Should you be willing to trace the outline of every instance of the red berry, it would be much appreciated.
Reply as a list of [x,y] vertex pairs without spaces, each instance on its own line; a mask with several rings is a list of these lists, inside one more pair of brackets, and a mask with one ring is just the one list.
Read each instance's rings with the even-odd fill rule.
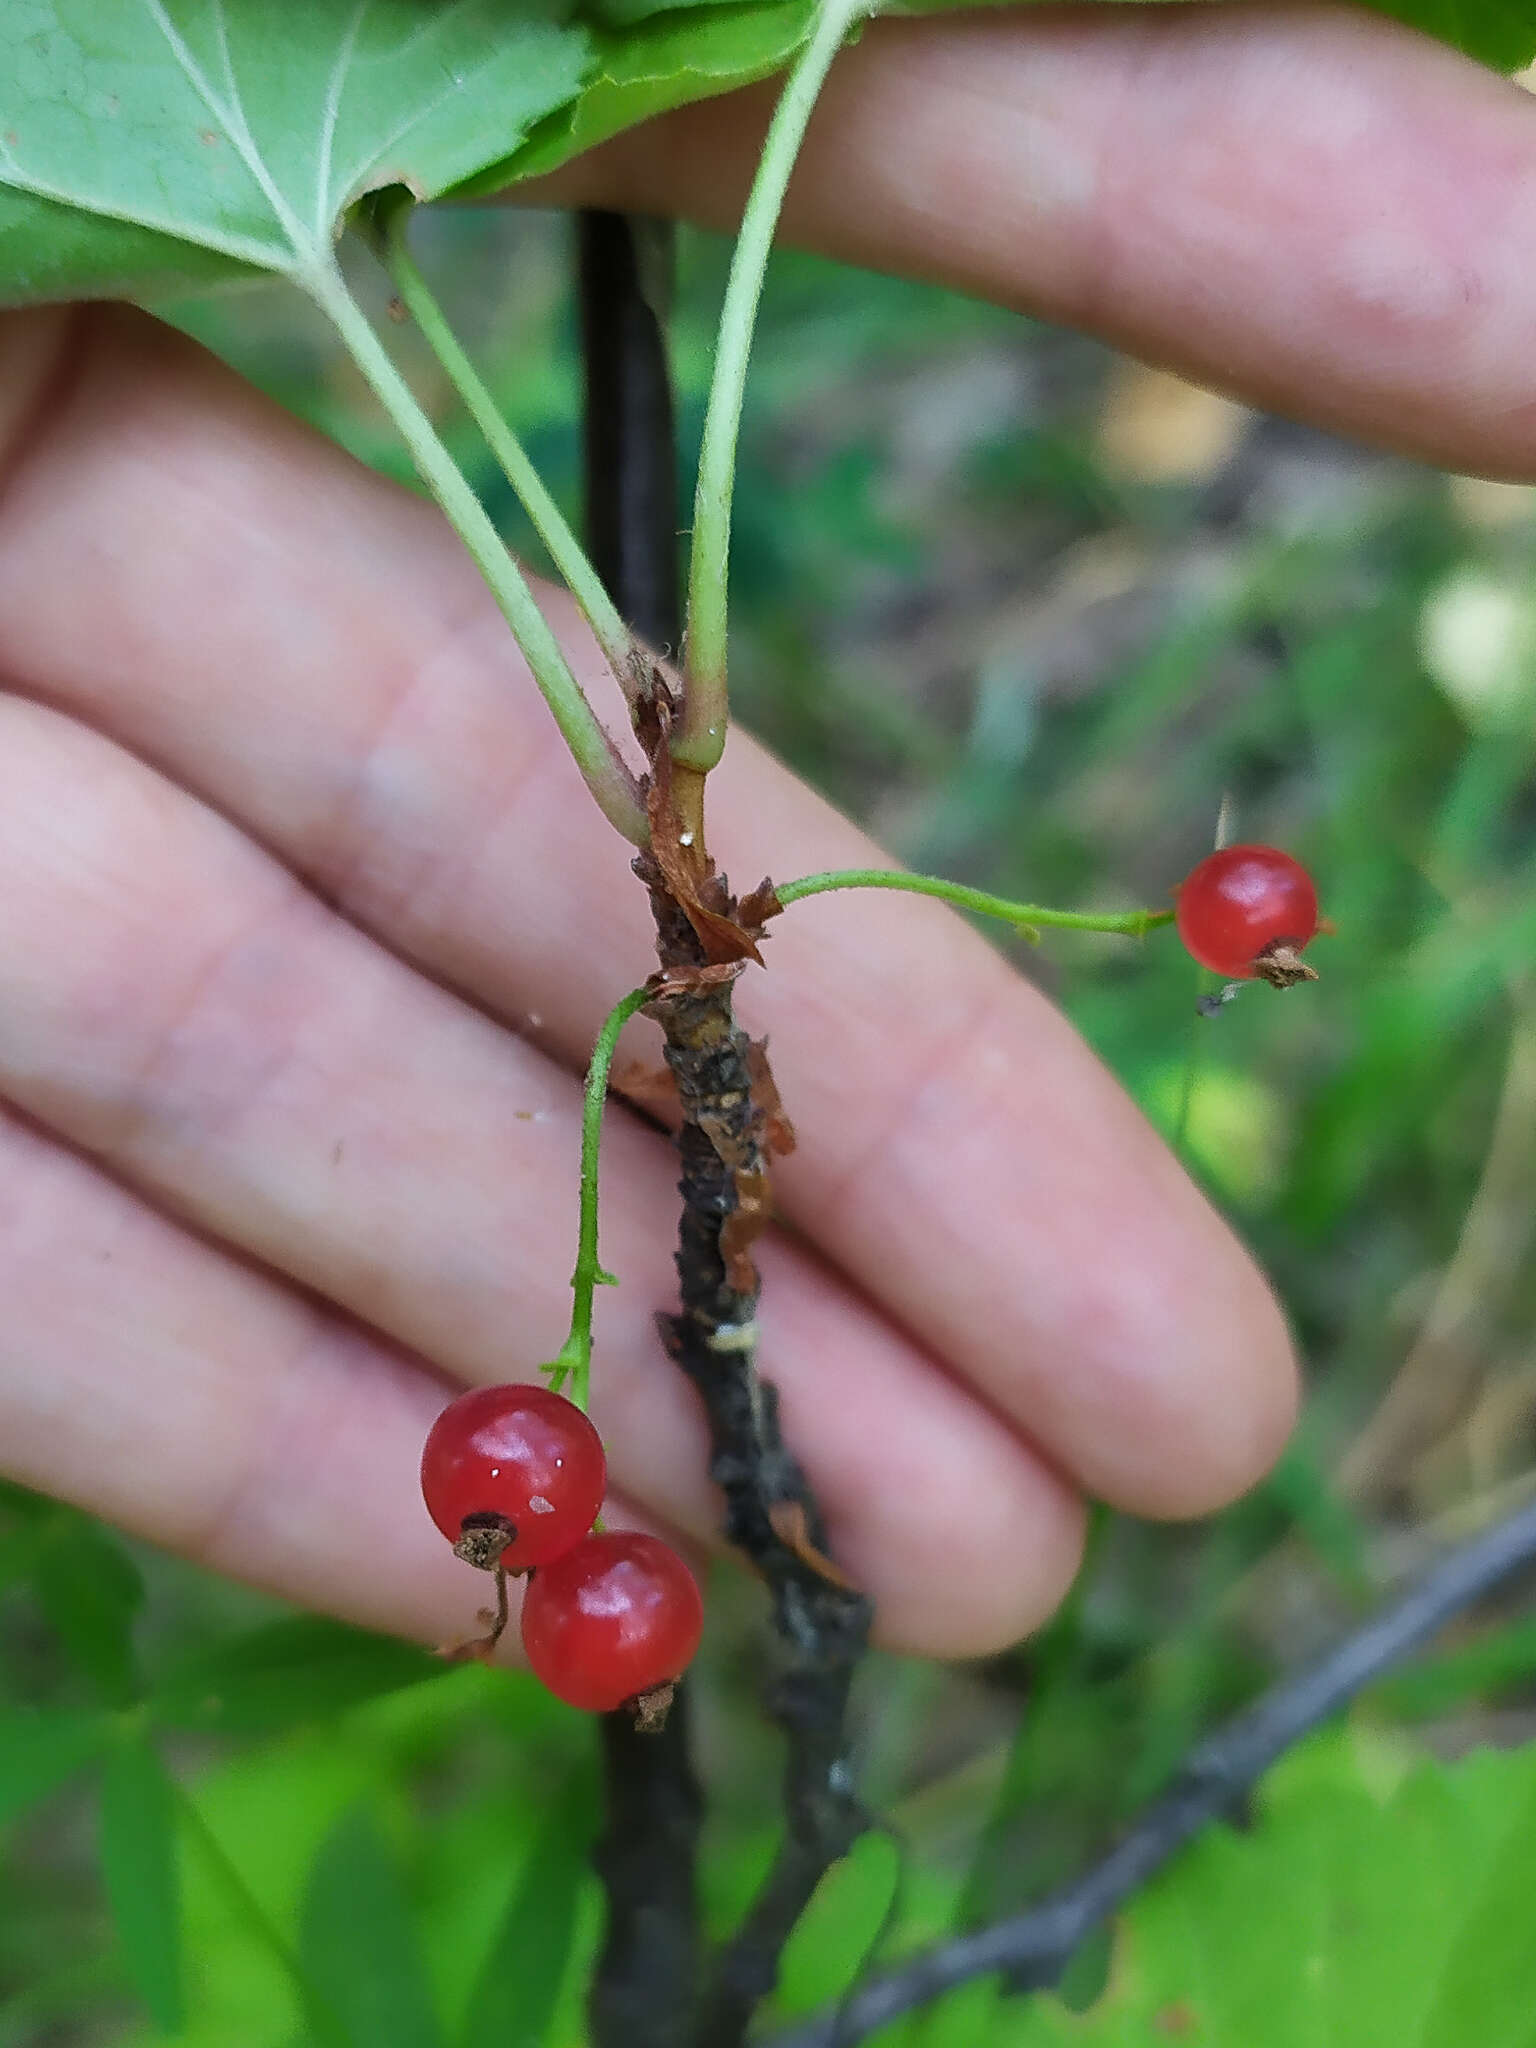
[[512,1384],[473,1389],[452,1402],[434,1421],[422,1453],[421,1480],[425,1503],[435,1523],[469,1561],[487,1567],[499,1562],[512,1569],[544,1564],[572,1548],[591,1527],[605,1495],[606,1471],[602,1442],[588,1418],[568,1400],[537,1384]]
[[702,1633],[703,1607],[699,1589],[687,1565],[668,1545],[648,1534],[621,1531],[589,1536],[533,1577],[522,1605],[522,1640],[532,1669],[550,1691],[574,1707],[593,1712],[609,1712],[678,1678],[691,1660]]
[[1177,891],[1176,924],[1185,947],[1198,962],[1228,978],[1245,979],[1258,975],[1281,986],[1316,975],[1296,957],[1317,933],[1319,917],[1315,886],[1304,868],[1288,854],[1266,845],[1235,845],[1216,851],[1198,864]]

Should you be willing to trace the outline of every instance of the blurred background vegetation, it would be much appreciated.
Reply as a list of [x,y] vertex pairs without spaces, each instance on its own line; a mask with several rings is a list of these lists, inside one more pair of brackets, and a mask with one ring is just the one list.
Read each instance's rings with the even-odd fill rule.
[[[1281,842],[1309,862],[1338,935],[1316,946],[1323,981],[1281,1001],[1256,988],[1208,1022],[1193,1013],[1202,984],[1177,946],[1061,936],[1019,960],[1070,1013],[1250,1240],[1284,1296],[1307,1367],[1310,1403],[1296,1444],[1273,1480],[1221,1518],[1176,1530],[1106,1518],[1069,1611],[1037,1642],[977,1669],[873,1663],[859,1698],[864,1783],[909,1844],[896,1945],[1012,1907],[1080,1864],[1210,1722],[1335,1634],[1446,1541],[1501,1514],[1536,1486],[1536,986],[1536,492],[1445,476],[1244,410],[1073,337],[943,294],[783,254],[770,272],[742,450],[732,670],[740,716],[907,861],[1021,896],[1072,905],[1156,903],[1212,842],[1223,803],[1235,836]],[[521,1679],[438,1669],[408,1652],[300,1619],[14,1492],[0,1499],[0,1697],[14,1751],[0,1766],[0,2048],[146,2041],[575,2044],[599,1906],[581,1854],[595,1824],[591,1727]],[[548,480],[575,507],[578,386],[567,221],[483,210],[434,220],[423,261]],[[776,1757],[752,1704],[763,1665],[757,1596],[722,1570],[697,1695],[711,1796],[705,1895],[717,1928],[745,1901],[774,1839]],[[1536,1726],[1536,1619],[1527,1585],[1355,1709],[1362,1740],[1456,1751]],[[407,473],[346,364],[295,299],[272,289],[169,310],[254,379],[379,466]],[[829,1882],[791,1951],[780,2011],[797,2011],[846,1985],[892,1894],[895,1851],[876,1836]],[[686,475],[698,431],[725,245],[682,238],[675,327]],[[514,543],[538,554],[490,467],[461,432],[454,442]],[[1009,2023],[990,1990],[955,2040],[1006,2040]],[[181,1883],[186,2008],[159,1898]],[[452,418],[432,368],[416,358],[417,384]],[[1083,1958],[1074,1993],[1089,1996],[1103,1955]],[[880,2038],[938,2044],[922,2021]]]

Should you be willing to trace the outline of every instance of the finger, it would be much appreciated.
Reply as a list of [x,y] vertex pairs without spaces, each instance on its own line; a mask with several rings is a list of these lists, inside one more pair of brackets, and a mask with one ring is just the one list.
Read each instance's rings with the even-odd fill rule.
[[[0,1066],[0,1092],[176,1210],[470,1381],[523,1379],[558,1348],[568,1310],[580,1104],[572,1078],[330,914],[228,825],[100,738],[43,709],[0,698]],[[941,1655],[995,1648],[1033,1626],[1059,1597],[1075,1568],[1081,1513],[1062,1482],[948,1378],[786,1246],[769,1259],[773,1308],[765,1323],[790,1428],[827,1506],[842,1559],[876,1599],[884,1641]],[[614,1480],[649,1511],[706,1540],[720,1521],[695,1397],[656,1344],[651,1311],[667,1295],[668,1235],[656,1233],[676,1171],[666,1143],[619,1115],[609,1132],[603,1250],[626,1284],[602,1302],[596,1415],[610,1445]],[[946,1543],[914,1556],[911,1530],[938,1525]]]
[[468,1631],[478,1591],[433,1531],[415,1494],[422,1438],[444,1399],[442,1384],[405,1355],[183,1232],[82,1160],[0,1107],[0,1290],[7,1304],[0,1340],[0,1461],[7,1476],[81,1505],[194,1560],[351,1621],[436,1643]]
[[[426,1515],[418,1483],[422,1440],[448,1394],[442,1382],[415,1359],[186,1232],[0,1105],[0,1289],[8,1308],[0,1339],[0,1468],[9,1478],[77,1504],[195,1562],[345,1620],[438,1646],[470,1638],[489,1586],[454,1559]],[[703,1563],[687,1540],[614,1494],[603,1513],[621,1525],[658,1528]],[[504,1661],[522,1661],[515,1624],[504,1639]]]
[[[785,237],[855,263],[919,275],[1087,330],[1245,399],[1459,468],[1515,478],[1536,474],[1536,383],[1528,340],[1536,313],[1536,271],[1523,259],[1536,231],[1536,102],[1506,81],[1377,15],[1344,7],[1213,6],[1018,8],[931,20],[875,22],[834,67],[807,137],[784,210]],[[738,216],[778,87],[775,82],[684,108],[622,135],[522,194],[536,203],[615,205],[730,226]]]
[[[618,988],[642,979],[650,954],[643,897],[625,873],[626,850],[599,826],[468,563],[427,506],[361,471],[149,324],[110,317],[87,328],[70,401],[15,471],[0,516],[0,661],[28,688],[108,729],[226,810],[387,943],[505,1017],[532,1017],[552,1050],[577,1065]],[[1076,1036],[966,925],[936,905],[878,896],[807,904],[776,925],[769,973],[743,985],[747,1017],[766,1030],[802,1143],[781,1181],[785,1211],[849,1277],[1095,1493],[1145,1513],[1202,1512],[1253,1481],[1288,1429],[1296,1392],[1288,1345],[1268,1292],[1220,1223]],[[861,836],[738,736],[717,781],[717,852],[747,878],[878,861]],[[73,564],[92,564],[92,604],[81,605]],[[572,641],[585,673],[597,672],[590,644]]]

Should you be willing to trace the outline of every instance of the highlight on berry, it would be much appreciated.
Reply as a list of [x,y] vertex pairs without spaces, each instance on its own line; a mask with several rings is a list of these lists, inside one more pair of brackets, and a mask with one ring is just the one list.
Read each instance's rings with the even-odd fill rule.
[[702,1631],[703,1605],[698,1585],[684,1560],[662,1540],[642,1532],[616,1531],[590,1535],[533,1577],[525,1595],[521,1623],[522,1641],[531,1668],[553,1694],[577,1708],[604,1713],[633,1703],[643,1723],[654,1723],[669,1701],[671,1688],[695,1655]]
[[489,1657],[508,1625],[507,1575],[527,1578],[520,1630],[529,1665],[549,1690],[572,1706],[594,1713],[630,1709],[644,1727],[660,1727],[676,1681],[693,1658],[702,1633],[703,1602],[693,1574],[676,1552],[658,1538],[634,1532],[593,1532],[606,1486],[606,1460],[599,1434],[580,1408],[542,1385],[517,1383],[470,1390],[449,1404],[433,1422],[420,1465],[423,1496],[431,1518],[462,1560],[495,1576],[497,1606],[483,1616],[489,1633],[444,1652],[454,1659]]
[[587,1416],[570,1401],[538,1384],[509,1384],[472,1389],[449,1404],[431,1425],[422,1456],[421,1485],[428,1512],[463,1560],[480,1568],[520,1572],[549,1561],[571,1548],[594,1525],[606,1490],[606,1461],[600,1437]]

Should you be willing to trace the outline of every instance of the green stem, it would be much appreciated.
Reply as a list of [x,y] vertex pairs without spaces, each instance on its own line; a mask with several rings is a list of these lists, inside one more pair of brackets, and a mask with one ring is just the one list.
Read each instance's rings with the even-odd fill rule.
[[393,188],[363,214],[365,228],[398,293],[496,459],[559,572],[583,612],[617,680],[632,703],[634,639],[579,542],[494,399],[473,366],[409,252],[405,230],[415,202],[400,188]]
[[688,684],[684,713],[672,740],[672,754],[681,765],[706,773],[721,758],[727,727],[727,583],[733,483],[747,364],[766,265],[787,184],[817,95],[833,60],[853,24],[869,9],[870,0],[823,0],[813,32],[793,70],[769,126],[737,239],[722,310],[700,456],[690,557],[686,646]]
[[353,359],[402,436],[420,474],[476,564],[507,621],[591,793],[615,828],[636,846],[648,844],[648,828],[635,781],[613,741],[588,702],[528,584],[498,536],[494,526],[339,274],[329,270],[306,279],[308,289],[334,324]]
[[582,1125],[578,1251],[572,1276],[573,1304],[569,1334],[555,1359],[541,1368],[557,1393],[571,1380],[570,1400],[585,1412],[589,1399],[593,1304],[596,1286],[617,1284],[598,1262],[597,1236],[598,1166],[603,1111],[614,1050],[623,1026],[650,998],[651,991],[643,986],[630,992],[609,1012],[594,1046],[586,1081]]
[[898,870],[863,869],[818,873],[774,887],[781,906],[815,895],[849,888],[883,888],[935,897],[965,909],[1006,921],[1032,940],[1038,940],[1040,928],[1049,927],[1141,937],[1151,930],[1174,922],[1175,911],[1136,910],[1122,913],[1081,913],[1021,903],[940,877],[920,875]]

